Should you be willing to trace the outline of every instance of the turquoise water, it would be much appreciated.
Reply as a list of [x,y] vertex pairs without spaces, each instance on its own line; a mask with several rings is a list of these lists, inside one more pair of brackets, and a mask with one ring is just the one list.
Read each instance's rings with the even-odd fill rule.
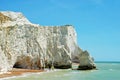
[[[96,63],[97,67],[99,70],[84,71],[70,70],[71,69],[67,70],[59,70],[52,72],[48,72],[36,74],[30,74],[25,76],[25,75],[21,77],[10,78],[6,80],[119,80],[120,80],[120,63]],[[5,80],[7,79],[3,79]]]

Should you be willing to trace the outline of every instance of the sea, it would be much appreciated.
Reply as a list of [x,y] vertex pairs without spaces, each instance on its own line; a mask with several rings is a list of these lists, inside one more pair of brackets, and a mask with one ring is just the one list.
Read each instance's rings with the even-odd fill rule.
[[[99,70],[87,70],[83,71],[79,70],[63,69],[47,70],[47,72],[33,73],[28,74],[24,74],[21,76],[13,76],[15,77],[0,79],[3,80],[120,80],[120,62],[96,62],[97,68]],[[77,66],[73,66],[74,68]]]

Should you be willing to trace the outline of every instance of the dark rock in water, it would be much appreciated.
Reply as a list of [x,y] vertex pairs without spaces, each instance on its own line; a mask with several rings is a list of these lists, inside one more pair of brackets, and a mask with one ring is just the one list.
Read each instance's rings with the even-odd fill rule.
[[54,66],[54,68],[59,69],[68,69],[73,67],[70,65],[64,65],[62,66]]
[[79,70],[89,70],[96,69],[96,66],[80,66],[76,69]]

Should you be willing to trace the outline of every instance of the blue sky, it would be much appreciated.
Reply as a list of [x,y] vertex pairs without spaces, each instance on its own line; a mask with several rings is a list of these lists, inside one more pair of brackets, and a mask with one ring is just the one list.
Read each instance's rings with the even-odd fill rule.
[[31,22],[36,23],[42,25],[59,25],[72,24],[75,28],[77,32],[78,39],[78,43],[80,47],[84,50],[88,50],[95,59],[97,61],[120,61],[120,0],[0,0],[0,11],[13,11],[22,12]]

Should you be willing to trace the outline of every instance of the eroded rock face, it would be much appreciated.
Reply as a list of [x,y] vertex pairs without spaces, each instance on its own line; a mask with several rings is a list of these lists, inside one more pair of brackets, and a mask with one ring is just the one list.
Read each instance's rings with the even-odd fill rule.
[[3,73],[7,72],[7,71],[9,67],[8,63],[7,58],[1,49],[0,47],[0,73]]
[[80,52],[79,59],[80,62],[79,63],[78,70],[87,70],[96,69],[96,65],[95,65],[93,57],[91,57],[89,53],[87,52],[89,51],[83,51],[81,54]]
[[[71,68],[72,59],[73,61],[77,55],[83,51],[78,47],[76,39],[76,33],[73,27],[74,26],[69,25],[59,26],[42,26],[30,23],[21,13],[15,12],[0,12],[0,22],[1,20],[0,29],[0,67],[0,71],[7,71],[13,68],[14,67],[20,68],[35,69],[40,69],[49,65],[53,65],[56,68]],[[4,17],[6,18],[1,18],[1,16]],[[80,63],[81,65],[81,62]]]
[[[7,16],[10,20],[1,24],[0,27],[0,46],[1,50],[0,53],[5,56],[3,56],[7,65],[8,66],[10,66],[10,68],[15,67],[34,69],[39,69],[45,67],[47,67],[47,64],[53,64],[55,68],[70,68],[71,66],[71,54],[74,53],[76,46],[76,33],[74,30],[73,26],[69,25],[61,26],[55,26],[47,27],[41,26],[34,24],[30,23],[21,13],[9,12],[1,12],[2,15]],[[0,63],[2,64],[4,61]]]
[[7,21],[11,21],[11,19],[7,16],[6,16],[1,13],[0,14],[0,24],[7,22]]

